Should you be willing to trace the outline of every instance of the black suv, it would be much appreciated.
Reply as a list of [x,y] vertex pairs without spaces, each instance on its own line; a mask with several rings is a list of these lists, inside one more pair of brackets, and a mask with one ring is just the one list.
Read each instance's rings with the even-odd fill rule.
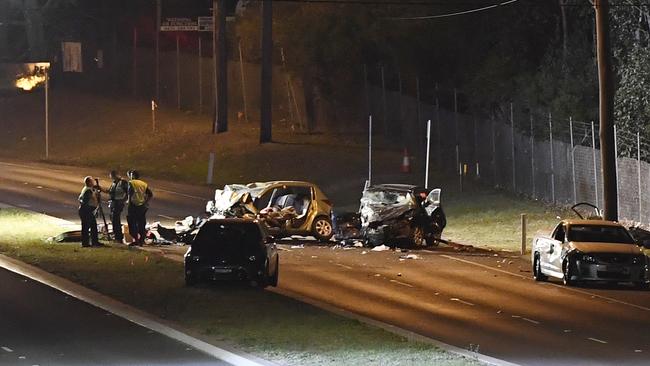
[[205,222],[198,232],[185,256],[185,277],[186,285],[191,286],[201,281],[222,280],[232,280],[249,281],[254,285],[261,287],[272,286],[277,286],[279,274],[279,258],[274,239],[257,220],[237,219],[216,219]]

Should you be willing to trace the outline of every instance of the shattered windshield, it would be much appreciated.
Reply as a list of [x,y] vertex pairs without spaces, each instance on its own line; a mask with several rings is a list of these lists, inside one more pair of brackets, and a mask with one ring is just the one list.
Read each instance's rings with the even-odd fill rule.
[[373,204],[396,205],[408,204],[409,200],[407,192],[401,192],[384,190],[378,191],[373,190],[369,190],[364,192],[363,199],[369,203]]

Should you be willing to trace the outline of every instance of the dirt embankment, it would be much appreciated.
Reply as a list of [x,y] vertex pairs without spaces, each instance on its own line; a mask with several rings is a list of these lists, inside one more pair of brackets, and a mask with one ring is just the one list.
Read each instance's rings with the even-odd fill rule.
[[[256,121],[246,122],[230,121],[230,132],[215,136],[211,134],[211,115],[162,108],[156,111],[156,133],[153,132],[150,102],[142,100],[119,99],[54,89],[50,94],[49,132],[50,140],[49,148],[50,162],[123,170],[136,167],[146,175],[198,184],[205,184],[209,154],[216,153],[214,184],[221,185],[227,183],[287,179],[314,181],[322,187],[340,207],[356,205],[368,173],[367,136],[358,133],[349,135],[307,134],[291,130],[279,123],[274,124],[274,143],[259,145],[259,129]],[[45,152],[44,92],[37,91],[32,93],[0,96],[0,156],[30,160],[43,160]],[[373,181],[378,182],[414,183],[423,181],[422,167],[414,160],[411,174],[400,173],[402,158],[401,147],[376,138],[373,154]]]

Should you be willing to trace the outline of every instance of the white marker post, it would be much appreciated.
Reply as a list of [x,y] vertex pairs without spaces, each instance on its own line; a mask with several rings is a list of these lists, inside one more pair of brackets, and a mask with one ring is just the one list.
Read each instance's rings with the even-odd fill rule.
[[372,115],[370,115],[369,118],[369,134],[368,155],[368,186],[370,186],[372,181]]
[[45,156],[46,160],[49,159],[49,63],[45,69]]
[[427,143],[426,160],[425,181],[425,189],[428,189],[429,176],[430,156],[431,133],[431,120],[428,120],[427,125]]
[[151,106],[152,124],[152,132],[155,133],[156,131],[156,119],[155,112],[157,105],[153,99],[151,102]]

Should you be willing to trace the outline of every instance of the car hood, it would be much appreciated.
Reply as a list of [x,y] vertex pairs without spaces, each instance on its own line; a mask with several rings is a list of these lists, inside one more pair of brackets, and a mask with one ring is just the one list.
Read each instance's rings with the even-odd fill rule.
[[413,207],[409,204],[400,204],[390,205],[373,203],[362,200],[360,211],[362,223],[363,226],[371,222],[385,221],[398,218],[407,212],[413,210]]
[[637,245],[633,244],[610,243],[590,242],[570,242],[570,247],[584,253],[606,253],[629,254],[642,254],[641,249]]
[[215,190],[214,203],[214,210],[218,212],[224,211],[238,204],[245,203],[243,201],[247,193],[252,199],[258,198],[267,187],[271,185],[270,183],[251,183],[246,185],[238,184],[225,185],[223,189],[219,189]]

